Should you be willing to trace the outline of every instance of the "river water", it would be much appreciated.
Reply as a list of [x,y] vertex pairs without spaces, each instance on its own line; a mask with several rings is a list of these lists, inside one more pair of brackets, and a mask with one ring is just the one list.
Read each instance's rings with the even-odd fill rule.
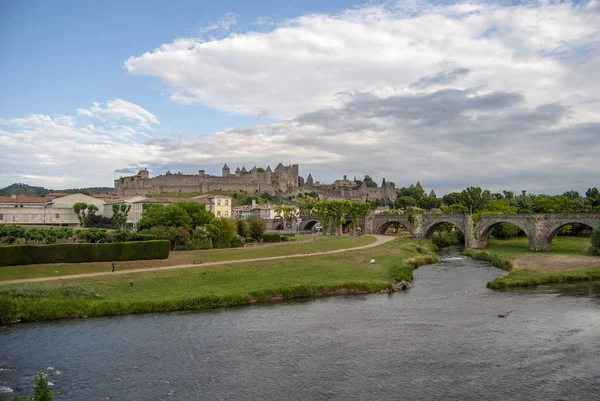
[[[47,369],[56,400],[464,400],[600,400],[600,283],[538,287],[532,290],[490,291],[484,283],[504,273],[490,265],[450,253],[442,256],[439,264],[418,268],[412,289],[402,293],[320,298],[305,301],[197,312],[157,314],[14,325],[0,330],[0,386],[6,398],[28,393],[36,373]],[[507,318],[497,318],[498,313],[511,310]]]

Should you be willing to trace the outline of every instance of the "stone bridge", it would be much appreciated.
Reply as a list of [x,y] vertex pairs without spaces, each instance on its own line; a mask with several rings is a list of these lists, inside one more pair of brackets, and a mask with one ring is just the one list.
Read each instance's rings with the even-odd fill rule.
[[[295,231],[305,231],[312,230],[319,220],[317,216],[302,216],[299,223],[293,219],[289,219],[286,223],[280,218],[270,219],[264,220],[265,224],[265,230],[268,231],[280,230]],[[286,227],[286,224],[290,224],[290,220],[291,220],[292,224],[295,222],[296,224],[292,228]]]
[[477,224],[473,223],[472,214],[430,214],[414,215],[412,222],[408,215],[372,214],[361,218],[361,225],[366,233],[383,234],[394,223],[399,223],[407,228],[413,238],[431,241],[433,234],[441,224],[451,223],[465,235],[465,246],[471,248],[485,248],[493,227],[501,223],[511,223],[522,229],[529,241],[530,249],[536,251],[549,251],[552,247],[552,240],[560,228],[569,224],[578,223],[593,227],[600,225],[600,214],[570,214],[504,215],[496,214],[482,215],[481,219]]

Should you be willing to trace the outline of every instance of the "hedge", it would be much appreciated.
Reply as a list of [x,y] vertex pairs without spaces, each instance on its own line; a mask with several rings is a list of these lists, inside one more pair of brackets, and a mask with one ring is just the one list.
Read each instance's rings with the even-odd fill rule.
[[276,233],[272,234],[263,234],[263,240],[265,243],[276,242],[281,242],[281,236],[279,233]]
[[99,243],[95,244],[87,243],[41,245],[22,245],[0,246],[0,266],[22,265],[48,263],[67,263],[98,262],[157,259],[165,259],[169,256],[170,242],[162,240],[146,241],[111,243]]

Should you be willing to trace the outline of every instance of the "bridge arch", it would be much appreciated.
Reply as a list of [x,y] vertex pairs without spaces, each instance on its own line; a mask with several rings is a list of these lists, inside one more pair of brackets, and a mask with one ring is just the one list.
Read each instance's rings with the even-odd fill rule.
[[317,218],[311,218],[304,221],[302,221],[302,230],[308,231],[313,229],[315,225],[317,225],[319,221]]
[[422,227],[420,227],[421,233],[420,238],[431,242],[433,239],[433,233],[437,231],[438,227],[443,224],[447,223],[451,224],[461,231],[467,240],[468,233],[467,228],[465,225],[465,215],[421,215],[422,217],[421,221]]
[[592,230],[594,227],[594,223],[600,224],[600,217],[596,219],[584,219],[580,218],[568,219],[565,220],[552,222],[553,223],[547,225],[545,230],[541,234],[538,240],[537,249],[538,250],[548,251],[552,250],[552,242],[554,238],[557,234],[560,229],[567,225],[574,224],[581,224],[590,227]]
[[478,235],[477,237],[480,247],[484,247],[486,246],[492,231],[495,226],[505,223],[511,224],[517,227],[523,231],[529,240],[531,248],[534,239],[531,234],[529,218],[528,216],[510,215],[484,215],[477,226],[477,231]]
[[389,215],[380,214],[375,216],[373,223],[373,232],[376,234],[384,234],[387,230],[392,224],[397,223],[407,228],[411,236],[414,237],[414,229],[410,221],[408,216],[400,214],[394,215],[391,214]]

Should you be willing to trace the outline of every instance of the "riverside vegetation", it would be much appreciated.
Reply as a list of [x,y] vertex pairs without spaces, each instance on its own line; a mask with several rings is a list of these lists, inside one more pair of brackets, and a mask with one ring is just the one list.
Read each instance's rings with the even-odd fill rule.
[[[513,262],[523,255],[530,254],[526,238],[514,238],[510,240],[490,240],[489,244],[485,251],[467,249],[462,253],[479,260],[485,260],[500,268],[509,272],[507,275],[497,278],[487,284],[488,288],[497,289],[504,289],[509,287],[530,286],[563,282],[593,280],[600,279],[600,258],[591,259],[589,268],[573,270],[549,271],[543,271],[527,269],[519,270],[513,270]],[[556,237],[553,242],[553,249],[550,254],[574,256],[588,254],[596,256],[600,255],[600,225],[593,229],[589,245],[585,238],[569,237]],[[543,257],[548,254],[535,253],[536,256]]]
[[[0,292],[0,322],[29,321],[136,313],[187,310],[244,305],[261,302],[331,294],[354,293],[370,293],[382,291],[392,291],[396,281],[412,278],[412,269],[419,265],[436,262],[435,246],[429,243],[407,239],[396,239],[380,246],[330,255],[208,266],[199,266],[194,268],[90,277],[67,280],[60,284],[45,282],[3,286]],[[374,257],[377,262],[373,265],[368,261]],[[136,282],[133,287],[128,286],[129,281]]]

